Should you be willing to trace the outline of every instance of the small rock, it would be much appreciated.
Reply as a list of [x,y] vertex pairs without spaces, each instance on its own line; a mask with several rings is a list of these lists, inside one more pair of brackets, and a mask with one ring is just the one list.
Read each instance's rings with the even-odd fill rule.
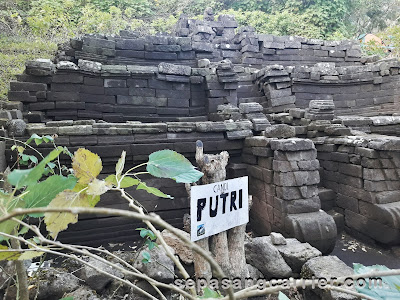
[[284,245],[276,245],[276,247],[284,259],[292,269],[295,273],[300,273],[302,267],[306,262],[312,258],[317,257],[323,254],[317,249],[313,247],[307,243],[301,243],[296,239],[292,238],[286,239],[286,240]]
[[[174,264],[172,260],[168,257],[163,248],[160,246],[152,249],[153,250],[144,249],[140,252],[138,257],[140,258],[135,261],[134,266],[136,268],[150,277],[154,279],[165,283],[169,283],[173,281],[175,277]],[[142,259],[144,252],[148,252],[151,256],[151,261],[147,263],[143,263],[141,259]]]
[[82,287],[81,287],[71,293],[67,294],[66,297],[73,297],[74,300],[100,300],[100,298],[99,298],[94,290],[92,290],[85,286],[84,286]]
[[295,137],[296,134],[295,129],[295,128],[286,124],[278,124],[276,125],[272,125],[266,128],[264,132],[264,136],[268,137],[283,138],[288,138]]
[[102,64],[98,62],[91,61],[79,59],[78,62],[78,66],[81,70],[86,71],[97,73],[101,72],[102,66]]
[[279,233],[271,232],[270,237],[271,237],[271,241],[273,245],[285,245],[287,244],[286,240],[281,233]]
[[259,238],[254,238],[251,242],[245,243],[245,251],[246,259],[247,263],[255,267],[267,278],[282,278],[289,277],[292,273],[292,271],[288,264],[284,260],[278,251],[269,241],[269,237],[257,237]]
[[79,68],[75,63],[68,61],[60,61],[56,66],[57,69],[62,70],[78,70]]
[[7,122],[7,124],[8,134],[11,136],[22,136],[25,134],[26,126],[26,122],[20,119],[15,119]]
[[102,291],[113,279],[105,274],[101,273],[90,266],[92,266],[98,269],[113,275],[119,278],[123,278],[124,277],[123,273],[102,262],[92,258],[89,258],[89,265],[85,265],[81,271],[80,276],[85,281],[87,285],[98,292]]
[[50,270],[43,271],[40,275],[40,282],[38,290],[39,290],[37,299],[41,300],[54,299],[58,299],[62,298],[65,293],[71,292],[75,290],[79,287],[79,279],[75,276],[69,273],[62,271],[59,269],[48,269]]
[[[193,253],[191,249],[179,238],[172,233],[165,229],[161,233],[165,241],[168,245],[169,246],[174,249],[176,255],[178,255],[181,260],[186,264],[190,264],[193,263]],[[184,231],[178,229],[182,235],[185,235],[189,240],[190,238],[190,234]]]
[[199,59],[197,63],[198,63],[198,67],[201,68],[206,68],[210,66],[210,60],[206,59]]

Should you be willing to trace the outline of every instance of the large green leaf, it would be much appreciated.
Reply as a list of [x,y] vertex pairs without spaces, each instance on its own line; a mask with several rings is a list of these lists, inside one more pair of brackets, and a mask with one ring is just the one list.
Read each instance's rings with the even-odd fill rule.
[[[12,197],[9,195],[2,193],[0,193],[0,217],[4,216],[6,214],[16,208],[21,208],[25,207],[25,204],[23,200],[17,197]],[[0,225],[0,242],[4,240],[8,240],[10,238],[7,238],[1,235],[1,233],[11,234],[15,228],[17,228],[19,224],[17,221],[11,220],[6,220],[8,221],[1,222]],[[18,219],[22,219],[22,216],[19,216]]]
[[123,151],[120,158],[117,163],[116,166],[116,176],[119,177],[121,176],[119,175],[121,175],[125,165],[126,155],[126,151]]
[[30,186],[37,183],[37,182],[42,176],[45,170],[46,165],[53,160],[58,157],[63,150],[63,147],[58,147],[52,151],[35,167],[31,169],[21,170],[17,169],[12,171],[7,177],[8,182],[12,185],[18,188],[25,186]]
[[165,178],[170,178],[175,180],[179,183],[190,183],[195,182],[200,179],[203,175],[203,173],[195,169],[191,162],[182,155],[174,151],[170,150],[162,150],[153,153],[149,156],[149,160],[147,164],[147,171],[152,175],[156,177]]
[[21,252],[13,251],[13,249],[9,249],[7,246],[1,245],[0,246],[0,251],[1,249],[0,256],[0,261],[5,260],[16,260],[20,258]]
[[162,192],[156,188],[147,186],[146,183],[142,182],[137,186],[137,190],[145,190],[149,193],[154,195],[158,197],[173,199],[173,197]]
[[19,256],[18,260],[32,260],[32,259],[40,256],[44,254],[44,252],[38,251],[25,251]]
[[102,169],[102,162],[99,156],[84,148],[79,148],[75,153],[73,158],[72,165],[74,172],[75,176],[77,177],[80,184],[87,184],[95,179],[100,173]]
[[[41,182],[38,184],[32,186],[27,189],[27,194],[23,198],[26,204],[26,208],[31,208],[44,207],[48,205],[58,194],[67,189],[73,189],[77,183],[77,179],[73,176],[66,177],[57,175],[54,175]],[[44,214],[32,214],[29,216],[36,217],[40,217]]]
[[286,295],[281,292],[279,292],[278,299],[279,300],[290,300]]
[[107,183],[106,181],[95,178],[93,181],[88,184],[88,188],[86,191],[86,192],[88,195],[99,196],[105,193],[111,188],[111,184]]
[[219,291],[215,291],[209,288],[210,287],[206,287],[204,288],[203,289],[203,296],[200,297],[200,299],[215,299],[224,297],[220,294],[220,292]]
[[[128,176],[124,176],[120,183],[120,188],[125,188],[138,185],[141,182],[138,180]],[[115,186],[119,185],[118,184],[116,179],[116,175],[109,175],[105,180],[106,182],[114,185]]]
[[[379,284],[376,279],[380,276],[375,276],[375,278],[365,278],[366,284],[362,286],[355,285],[358,292],[369,296],[375,299],[379,300],[400,299],[400,292],[398,287],[400,286],[400,276],[383,276],[381,277],[383,289]],[[383,265],[365,266],[361,264],[355,263],[353,265],[354,273],[359,274],[384,271],[390,271],[390,269]]]
[[[48,206],[50,208],[61,208],[84,207],[93,207],[99,202],[100,198],[99,196],[92,196],[85,193],[78,193],[71,190],[65,190],[57,195],[50,203]],[[78,220],[78,216],[77,214],[62,212],[49,212],[44,214],[44,219],[47,229],[52,237],[55,238],[59,232],[66,229],[69,224],[75,224]]]

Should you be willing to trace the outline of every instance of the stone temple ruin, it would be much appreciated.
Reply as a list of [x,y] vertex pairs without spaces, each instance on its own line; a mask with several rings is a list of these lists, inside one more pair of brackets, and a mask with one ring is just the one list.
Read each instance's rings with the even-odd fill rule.
[[[10,84],[9,101],[2,103],[2,134],[25,140],[32,134],[57,134],[56,143],[75,151],[80,145],[98,154],[103,159],[104,175],[112,172],[123,149],[127,152],[127,164],[138,164],[146,161],[150,153],[163,149],[173,149],[194,161],[195,140],[203,140],[205,152],[213,153],[225,150],[229,152],[228,178],[249,175],[250,192],[253,196],[250,227],[257,233],[264,235],[273,231],[309,243],[326,254],[333,249],[338,231],[345,229],[355,236],[387,245],[400,245],[400,62],[394,59],[382,60],[362,57],[359,44],[352,41],[324,41],[299,37],[259,34],[249,27],[239,28],[233,16],[223,15],[216,20],[209,15],[202,21],[181,17],[173,35],[140,36],[134,32],[121,31],[119,36],[87,35],[60,46],[54,61],[40,59],[27,62],[25,72]],[[115,217],[82,216],[81,221],[59,235],[65,242],[95,244],[131,240],[139,224]],[[135,190],[127,189],[150,211],[155,211],[171,224],[182,228],[182,218],[189,206],[185,187],[172,181],[155,178],[144,178],[148,184],[174,196],[174,200],[159,199]],[[106,193],[99,205],[124,209],[126,204],[114,194]],[[5,153],[9,165],[15,161],[16,153],[10,150],[11,143],[7,142]],[[46,155],[53,147],[42,143],[39,149]]]

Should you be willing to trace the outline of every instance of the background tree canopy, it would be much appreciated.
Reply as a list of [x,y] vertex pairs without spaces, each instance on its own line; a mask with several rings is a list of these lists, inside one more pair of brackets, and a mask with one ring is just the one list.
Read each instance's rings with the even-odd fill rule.
[[158,31],[167,31],[171,29],[181,13],[185,13],[190,17],[201,16],[205,7],[212,7],[216,14],[229,13],[236,16],[240,25],[252,25],[259,33],[271,33],[281,35],[300,35],[308,37],[328,39],[343,38],[353,38],[363,33],[379,31],[398,24],[400,8],[400,0],[258,0],[99,0],[3,0],[0,6],[0,22],[4,32],[9,32],[16,29],[25,29],[38,36],[47,36],[63,38],[90,32],[115,33],[124,28],[137,29],[150,33]]

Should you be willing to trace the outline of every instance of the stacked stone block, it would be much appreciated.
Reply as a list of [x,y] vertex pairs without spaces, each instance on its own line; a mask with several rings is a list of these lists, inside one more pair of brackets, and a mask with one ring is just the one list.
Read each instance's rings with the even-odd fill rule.
[[295,138],[282,138],[285,131],[276,130],[274,139],[260,136],[246,138],[242,156],[243,161],[248,164],[248,171],[251,181],[250,192],[253,196],[253,204],[251,212],[252,224],[256,224],[252,227],[260,234],[267,234],[271,231],[278,231],[308,242],[324,252],[330,252],[335,244],[336,234],[336,226],[332,217],[320,210],[320,202],[318,194],[318,185],[320,181],[319,172],[319,165],[316,150],[311,140]]
[[[103,168],[101,178],[105,178],[109,174],[115,173],[115,166],[123,151],[126,151],[126,165],[131,167],[147,161],[150,154],[158,150],[171,149],[183,154],[195,164],[196,140],[201,139],[204,144],[204,150],[210,153],[218,153],[222,151],[229,151],[230,161],[236,162],[240,161],[240,156],[243,145],[243,139],[229,140],[225,137],[227,130],[233,129],[231,122],[221,122],[218,127],[212,122],[186,122],[142,123],[138,122],[114,123],[96,122],[92,120],[66,121],[50,121],[46,124],[28,124],[26,132],[18,139],[25,141],[34,133],[41,135],[58,135],[55,139],[56,145],[65,146],[73,153],[80,147],[84,147],[101,156]],[[113,237],[117,242],[137,240],[141,239],[137,232],[132,230],[132,226],[138,227],[143,226],[138,222],[128,222],[122,218],[95,218],[82,216],[81,220],[59,236],[65,242],[95,245],[105,244],[111,237],[108,231],[113,230]],[[144,175],[140,177],[150,186],[156,187],[168,194],[174,196],[174,201],[165,201],[153,195],[131,188],[127,190],[133,197],[137,197],[148,211],[156,211],[161,217],[174,226],[182,227],[182,216],[189,211],[189,203],[187,199],[187,193],[184,186],[173,181]],[[122,199],[115,193],[106,193],[102,198],[99,206],[123,209],[128,209],[126,201]],[[9,166],[16,162],[16,151],[9,150],[13,144],[10,140],[6,146],[6,156]],[[37,149],[45,155],[55,148],[51,144],[43,143]],[[61,155],[61,164],[70,164],[70,157]],[[27,149],[26,154],[38,155],[34,151]]]
[[258,103],[240,103],[239,106],[239,112],[242,114],[242,118],[250,120],[253,124],[253,130],[259,132],[264,130],[271,125],[266,115],[263,112],[263,107]]
[[312,39],[308,39],[295,36],[275,36],[267,34],[258,34],[258,38],[262,44],[262,51],[264,60],[266,64],[298,65],[305,66],[313,65],[318,62],[332,62],[344,65],[353,65],[359,63],[361,59],[361,50],[359,44],[354,41],[327,41]]
[[386,244],[394,244],[399,243],[400,239],[399,223],[400,199],[400,138],[365,138],[361,136],[352,138],[329,138],[317,146],[321,170],[322,185],[336,192],[337,196],[335,209],[345,216],[345,224],[348,230],[364,238],[377,241]]
[[367,133],[371,133],[380,134],[384,135],[397,136],[400,131],[400,116],[391,116],[366,117],[354,116],[340,116],[339,118],[345,126],[350,127],[355,130],[360,131]]
[[259,70],[255,68],[246,67],[240,66],[234,66],[235,71],[238,73],[239,79],[237,92],[238,96],[238,102],[241,103],[255,102],[259,103],[263,103],[267,101],[264,93],[262,89],[256,84],[254,84],[255,73],[259,72]]
[[275,65],[271,65],[273,66],[268,66],[262,69],[258,72],[254,74],[255,79],[255,83],[263,90],[267,101],[261,104],[263,105],[267,112],[273,113],[274,112],[282,112],[291,108],[295,108],[294,104],[296,100],[295,96],[292,95],[291,84],[290,80],[289,73],[283,66]]
[[333,100],[335,104],[337,115],[350,115],[373,116],[377,114],[377,108],[380,114],[389,114],[399,108],[399,97],[398,95],[399,83],[397,76],[399,72],[400,62],[394,60],[385,60],[360,66],[343,66],[339,67],[332,63],[319,63],[312,67],[296,67],[291,74],[293,81],[292,90],[296,97],[296,106],[302,108],[307,108],[310,100]]
[[211,11],[205,12],[203,20],[188,19],[184,14],[179,19],[173,35],[156,35],[143,37],[140,33],[121,30],[119,35],[111,36],[96,34],[86,35],[79,39],[73,39],[68,43],[60,45],[57,53],[56,62],[67,60],[76,63],[80,59],[100,62],[106,64],[125,64],[156,65],[162,61],[177,62],[195,67],[197,59],[207,58],[214,62],[224,59],[229,59],[234,63],[254,66],[258,68],[265,64],[298,65],[304,65],[311,66],[319,62],[333,62],[339,65],[353,65],[360,64],[361,56],[360,47],[355,42],[343,41],[325,41],[289,36],[275,36],[255,33],[252,27],[241,27],[235,35],[238,24],[232,15],[220,15],[216,21],[214,15]]
[[[11,82],[11,88],[9,92],[9,100],[22,103],[24,107],[24,117],[30,122],[42,122],[46,120],[57,120],[100,119],[110,122],[124,122],[129,120],[148,121],[170,121],[199,116],[206,116],[208,112],[205,107],[206,101],[206,94],[204,90],[204,74],[200,74],[188,66],[165,63],[160,63],[157,67],[129,65],[103,65],[99,63],[80,60],[78,65],[71,62],[61,62],[55,65],[50,62],[34,61],[27,64],[26,74],[19,76],[17,82]],[[36,76],[31,75],[34,69],[38,72]]]
[[[233,63],[229,60],[224,60],[210,66],[209,63],[204,64],[210,68],[209,75],[206,76],[206,84],[208,100],[207,99],[207,104],[209,115],[210,120],[218,118],[217,113],[219,105],[229,104],[234,107],[238,106],[237,96],[238,78],[237,74],[233,69]],[[203,64],[199,61],[199,65]]]
[[259,40],[257,35],[255,32],[254,28],[250,27],[244,27],[239,30],[236,40],[241,46],[241,63],[250,65],[255,66],[261,66],[263,63],[263,56],[260,51]]
[[348,136],[353,134],[350,128],[344,125],[341,119],[331,119],[334,115],[333,105],[332,101],[318,100],[314,100],[309,104],[312,108],[304,110],[299,108],[289,109],[289,113],[280,113],[271,115],[272,120],[276,123],[291,125],[294,129],[294,136],[312,138],[330,136]]
[[305,117],[311,120],[333,120],[335,116],[334,109],[335,111],[335,106],[333,100],[311,100],[309,104],[309,108],[306,110]]

